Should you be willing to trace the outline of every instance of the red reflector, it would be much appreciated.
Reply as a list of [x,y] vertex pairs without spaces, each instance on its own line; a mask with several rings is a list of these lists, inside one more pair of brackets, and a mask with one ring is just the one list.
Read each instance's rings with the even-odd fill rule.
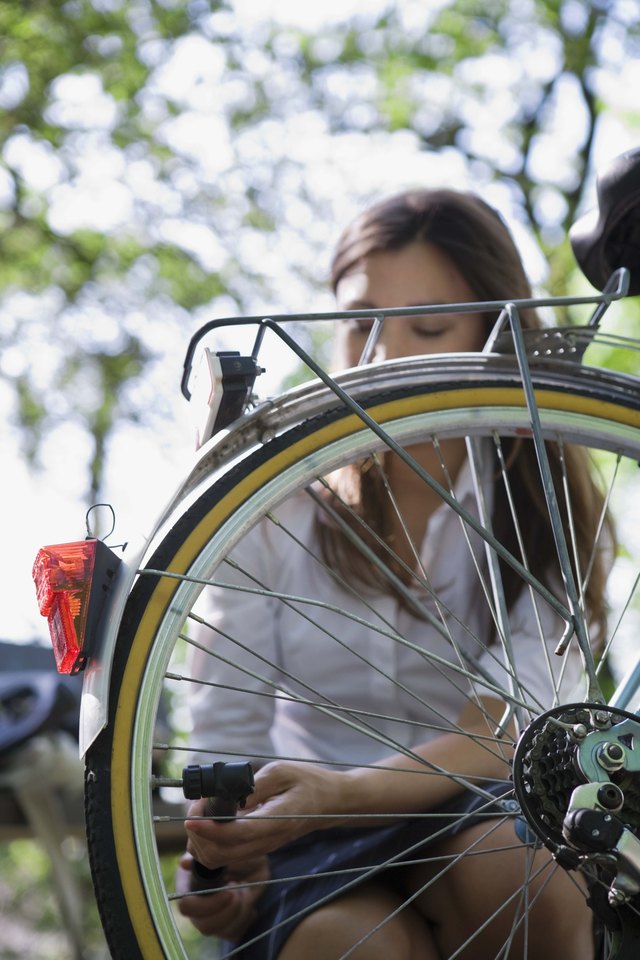
[[83,652],[93,573],[98,541],[93,539],[77,542],[44,547],[38,552],[32,573],[35,582],[40,613],[47,618],[58,671],[62,673],[76,673],[85,666],[87,655]]

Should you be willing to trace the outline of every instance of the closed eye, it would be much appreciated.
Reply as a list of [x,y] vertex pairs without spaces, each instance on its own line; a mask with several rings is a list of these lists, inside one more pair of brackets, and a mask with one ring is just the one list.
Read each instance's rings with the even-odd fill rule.
[[448,327],[429,328],[417,327],[413,326],[412,329],[412,333],[417,336],[426,338],[430,338],[442,336],[448,331]]

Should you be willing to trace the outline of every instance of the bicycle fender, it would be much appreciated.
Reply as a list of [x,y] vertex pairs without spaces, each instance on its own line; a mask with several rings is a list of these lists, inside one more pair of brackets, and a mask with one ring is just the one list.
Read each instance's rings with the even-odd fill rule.
[[140,567],[142,558],[148,546],[148,540],[140,544],[127,545],[128,556],[123,556],[116,573],[108,604],[97,627],[91,656],[84,672],[79,721],[79,753],[81,760],[101,732],[107,726],[111,672],[117,638],[126,602]]
[[[81,760],[108,722],[109,697],[112,666],[118,634],[126,603],[144,559],[153,548],[155,540],[164,525],[177,511],[186,509],[190,498],[195,496],[192,471],[179,487],[156,521],[148,536],[140,536],[127,542],[126,551],[116,572],[107,607],[97,628],[91,657],[84,671],[79,728],[79,751]],[[197,465],[208,456],[209,444],[197,455]],[[205,474],[210,478],[213,474],[210,468]]]

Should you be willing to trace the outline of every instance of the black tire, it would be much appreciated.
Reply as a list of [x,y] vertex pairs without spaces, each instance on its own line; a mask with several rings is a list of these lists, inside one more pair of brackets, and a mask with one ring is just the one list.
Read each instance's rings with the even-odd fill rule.
[[[227,469],[204,481],[164,526],[145,561],[145,571],[172,571],[178,578],[164,578],[148,573],[140,575],[131,593],[119,631],[111,681],[108,725],[87,754],[86,813],[92,869],[99,907],[113,958],[126,960],[189,957],[160,869],[153,818],[153,732],[165,675],[180,625],[200,589],[184,577],[206,578],[222,557],[221,552],[203,559],[216,538],[225,541],[224,552],[236,545],[240,527],[249,526],[316,474],[323,475],[343,461],[379,443],[355,415],[337,404],[256,448]],[[503,362],[471,374],[462,361],[459,376],[453,362],[445,379],[436,376],[422,384],[376,392],[375,381],[358,396],[358,402],[403,445],[440,431],[448,435],[515,435],[527,432],[527,415],[517,370]],[[561,438],[637,462],[640,457],[640,401],[636,394],[616,385],[616,380],[560,365],[533,374],[544,435],[554,440]],[[173,773],[184,754],[179,752],[173,760]]]

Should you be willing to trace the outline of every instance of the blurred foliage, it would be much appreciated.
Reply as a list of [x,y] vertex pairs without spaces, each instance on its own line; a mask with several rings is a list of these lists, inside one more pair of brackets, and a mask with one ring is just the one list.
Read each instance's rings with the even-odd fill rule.
[[[0,913],[3,918],[3,934],[0,952],[3,960],[21,960],[25,957],[45,957],[49,960],[74,960],[76,954],[63,928],[59,907],[55,897],[50,860],[36,840],[19,839],[0,843]],[[85,847],[80,841],[69,838],[66,842],[68,848],[73,846],[71,860],[81,890],[88,892],[84,909],[85,945],[85,960],[104,960],[107,952],[95,902],[90,894],[91,883]]]
[[[42,438],[62,423],[76,422],[91,440],[88,500],[99,498],[109,438],[119,422],[167,416],[165,373],[141,387],[164,355],[175,354],[201,319],[273,306],[291,310],[322,285],[327,253],[348,193],[373,189],[360,183],[350,146],[358,137],[389,145],[409,136],[416,152],[461,161],[479,190],[500,180],[516,213],[550,259],[548,288],[564,294],[574,268],[565,233],[591,191],[594,142],[601,117],[612,114],[608,96],[624,65],[639,55],[640,11],[637,0],[455,0],[391,2],[309,32],[255,15],[249,26],[237,16],[232,0],[3,0],[0,17],[0,377],[11,386],[13,421],[21,427],[24,454],[35,461]],[[637,125],[637,109],[619,120]]]
[[[54,894],[53,876],[50,861],[38,842],[30,839],[17,839],[0,843],[0,911],[4,925],[0,955],[3,960],[22,960],[26,957],[36,957],[49,960],[74,960],[76,955],[70,940],[63,929],[59,906]],[[72,868],[80,889],[86,896],[83,912],[84,921],[83,960],[106,960],[108,953],[92,891],[92,886],[85,844],[77,838],[69,837],[64,842]],[[202,938],[188,922],[176,911],[176,919],[190,956],[195,960],[211,956],[211,942]],[[168,890],[173,888],[178,857],[177,853],[165,853],[160,857],[162,873]]]

